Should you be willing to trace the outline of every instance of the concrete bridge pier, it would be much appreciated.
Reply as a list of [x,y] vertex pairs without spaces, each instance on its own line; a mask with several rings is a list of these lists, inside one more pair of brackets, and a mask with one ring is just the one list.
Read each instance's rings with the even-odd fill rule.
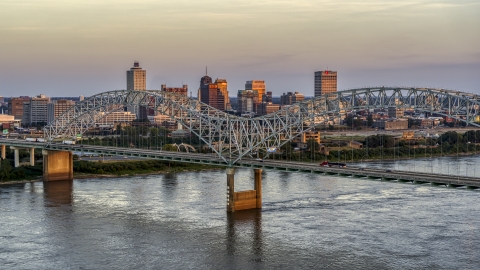
[[69,151],[62,151],[42,150],[43,160],[43,181],[73,180],[73,153]]
[[234,168],[228,168],[226,172],[227,174],[227,212],[233,212],[242,210],[255,209],[262,209],[262,195],[261,197],[262,189],[262,169],[254,169],[255,180],[254,185],[254,190],[250,190],[235,192],[234,187],[234,175],[235,171]]
[[227,179],[227,212],[233,212],[235,211],[234,204],[234,177],[235,169],[233,168],[228,168],[226,169]]
[[35,150],[34,148],[30,148],[30,166],[34,166],[35,164]]
[[[10,147],[10,149],[14,150],[14,167],[19,167],[20,164],[19,159],[19,151],[20,149],[24,149],[26,148],[14,147]],[[34,158],[34,148],[30,148],[29,153],[30,151],[30,166],[34,166],[35,165]],[[3,152],[2,150],[2,154],[3,156]]]
[[15,147],[10,147],[10,149],[14,150],[14,166],[15,168],[19,167],[19,148]]
[[1,159],[6,159],[6,145],[1,145]]

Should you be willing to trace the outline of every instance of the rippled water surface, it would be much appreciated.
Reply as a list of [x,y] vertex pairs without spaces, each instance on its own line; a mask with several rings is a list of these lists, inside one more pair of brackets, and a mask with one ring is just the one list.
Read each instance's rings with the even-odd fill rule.
[[[3,269],[274,269],[282,268],[349,269],[480,269],[480,193],[476,191],[329,176],[271,171],[263,172],[263,209],[226,214],[226,170],[208,171],[138,177],[76,180],[72,182],[58,182],[0,186],[0,261]],[[426,160],[371,163],[367,166],[442,172],[458,168],[456,175],[473,175],[472,168],[464,164],[478,165],[478,158],[466,157],[459,160],[452,158]],[[253,170],[241,169],[235,175],[235,190],[253,189]]]

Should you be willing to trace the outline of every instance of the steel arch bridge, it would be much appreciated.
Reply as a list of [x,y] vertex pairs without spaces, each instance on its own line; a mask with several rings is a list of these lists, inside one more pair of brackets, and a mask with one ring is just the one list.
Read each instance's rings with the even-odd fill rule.
[[270,114],[254,118],[248,118],[231,115],[218,110],[197,100],[177,94],[163,91],[151,90],[144,91],[132,90],[117,90],[100,93],[82,101],[73,106],[49,124],[44,129],[47,149],[54,138],[74,138],[78,134],[82,134],[111,112],[123,111],[125,106],[143,106],[168,116],[179,123],[202,141],[227,164],[233,164],[246,155],[256,151],[278,148],[305,132],[314,129],[316,125],[323,123],[355,110],[394,107],[433,113],[459,120],[473,126],[479,126],[480,95],[451,90],[428,88],[382,87],[384,86],[346,90],[328,94],[292,105]]

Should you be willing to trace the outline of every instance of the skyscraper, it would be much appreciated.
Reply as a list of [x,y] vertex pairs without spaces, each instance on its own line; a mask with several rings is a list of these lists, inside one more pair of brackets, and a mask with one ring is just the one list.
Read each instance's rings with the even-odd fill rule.
[[238,110],[242,113],[250,113],[252,114],[256,112],[257,106],[259,104],[258,97],[258,92],[255,90],[239,90],[237,94]]
[[250,80],[252,81],[247,81],[245,85],[245,90],[248,90],[257,91],[258,95],[257,101],[261,102],[263,98],[264,97],[262,96],[266,94],[266,90],[265,81],[261,80]]
[[228,84],[226,80],[227,79],[219,79],[217,78],[214,83],[215,84],[216,84],[219,91],[219,93],[223,98],[223,109],[221,110],[227,110],[231,109],[229,96],[228,93]]
[[127,72],[127,90],[146,90],[146,70],[144,70],[139,66],[139,62],[134,62],[134,66],[129,70]]
[[318,97],[324,94],[332,93],[337,92],[337,71],[323,70],[325,71],[317,71],[314,73],[315,77],[314,86],[314,97]]
[[[137,90],[146,91],[146,70],[144,70],[139,66],[139,62],[135,61],[133,67],[126,72],[127,78],[127,90]],[[136,105],[126,107],[128,111],[136,115],[138,119],[147,119],[147,111],[145,107]]]
[[216,79],[213,84],[212,79],[207,74],[201,78],[200,85],[198,92],[198,99],[202,102],[220,110],[225,110],[229,109],[230,105],[228,94],[228,82],[224,79]]

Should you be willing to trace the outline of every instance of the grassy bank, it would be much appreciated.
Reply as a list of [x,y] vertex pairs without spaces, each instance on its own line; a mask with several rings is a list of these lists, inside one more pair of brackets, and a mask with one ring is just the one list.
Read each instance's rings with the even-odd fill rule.
[[111,162],[105,163],[101,162],[79,161],[74,161],[74,178],[86,178],[92,176],[97,176],[101,175],[106,176],[125,176],[140,175],[158,173],[172,173],[190,171],[198,171],[220,169],[223,167],[191,163],[168,162],[157,160],[146,160],[144,161],[131,161]]
[[[173,173],[191,171],[200,171],[220,169],[223,167],[191,163],[168,162],[156,160],[145,160],[143,161],[129,161],[111,162],[105,163],[101,162],[81,161],[74,161],[74,178],[77,179],[97,177],[107,177],[130,176],[138,175],[159,174]],[[24,166],[16,168],[13,167],[12,161],[6,159],[2,161],[0,172],[0,184],[7,184],[22,183],[42,180],[43,173],[43,169],[42,165],[28,166]]]

